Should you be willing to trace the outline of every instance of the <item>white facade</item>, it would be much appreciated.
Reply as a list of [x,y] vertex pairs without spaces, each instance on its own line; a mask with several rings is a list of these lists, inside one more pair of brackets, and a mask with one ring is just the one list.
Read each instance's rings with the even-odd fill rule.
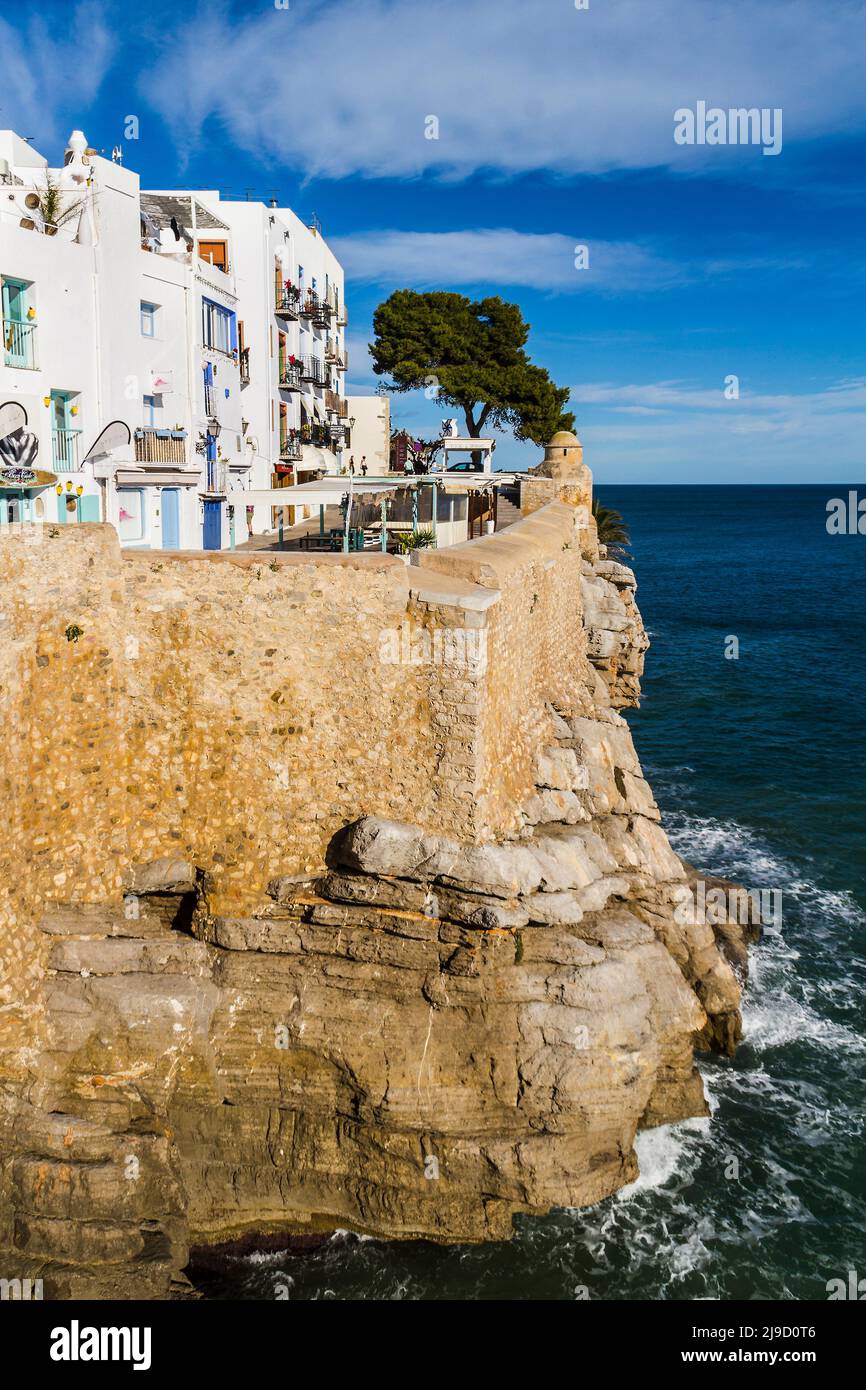
[[[217,193],[140,192],[138,175],[89,151],[79,131],[71,137],[63,168],[53,170],[19,136],[0,131],[0,278],[3,288],[3,353],[0,357],[0,407],[13,402],[27,417],[21,431],[0,434],[0,524],[20,520],[112,522],[125,546],[192,549],[225,547],[247,539],[245,490],[337,469],[344,321],[343,274],[321,237],[289,212],[252,203],[222,203]],[[45,184],[62,189],[57,229],[45,220]],[[277,274],[303,290],[301,305],[276,288]],[[258,508],[255,530],[269,530],[277,523],[272,508]],[[300,312],[278,316],[284,301]],[[96,444],[113,421],[121,425]]]
[[[252,463],[247,485],[259,489],[290,485],[342,470],[345,416],[344,375],[348,364],[345,343],[346,317],[343,270],[316,228],[308,227],[288,209],[241,201],[221,201],[215,192],[198,195],[231,227],[242,328],[242,355],[247,380],[242,392],[243,413],[247,422],[246,439]],[[255,534],[274,529],[278,509],[258,505],[250,518]],[[301,520],[300,509],[288,508],[283,521]]]
[[381,476],[388,473],[390,457],[390,399],[383,395],[351,396],[347,398],[349,417],[354,419],[351,434],[351,447],[350,456],[354,463],[356,473],[360,472],[362,462],[366,462],[368,476]]

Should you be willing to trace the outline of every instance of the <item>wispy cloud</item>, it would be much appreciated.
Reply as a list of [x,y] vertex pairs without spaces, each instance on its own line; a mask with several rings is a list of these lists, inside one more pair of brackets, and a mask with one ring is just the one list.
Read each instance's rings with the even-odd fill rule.
[[813,479],[866,478],[862,447],[866,415],[866,380],[834,382],[822,390],[802,393],[752,393],[741,387],[739,399],[727,399],[722,384],[710,389],[679,381],[621,385],[594,382],[571,387],[570,397],[590,463],[597,475],[627,481],[654,481],[660,468],[668,481],[699,482],[769,482],[790,480],[792,458],[810,458]]
[[406,285],[416,288],[497,284],[573,293],[583,289],[634,290],[665,287],[682,281],[686,272],[682,265],[637,244],[625,242],[590,242],[559,233],[534,234],[503,228],[434,233],[419,231],[386,230],[332,239],[331,244],[351,280],[386,285]]
[[295,0],[288,9],[235,10],[210,2],[180,24],[141,81],[141,95],[161,112],[181,146],[193,146],[205,122],[214,117],[238,147],[316,176],[412,177],[430,170],[451,178],[486,169],[512,174],[541,167],[563,174],[665,166],[686,170],[756,165],[755,177],[766,177],[768,163],[757,148],[678,146],[673,141],[673,111],[704,98],[711,106],[783,108],[785,148],[822,134],[848,134],[866,122],[866,94],[861,75],[862,7],[847,0],[767,0],[744,8],[741,0],[620,0],[579,11],[565,0],[364,0],[334,0],[327,5]]
[[0,91],[0,123],[39,143],[52,144],[69,133],[70,126],[79,122],[81,109],[88,107],[100,90],[116,47],[105,20],[103,7],[91,0],[53,12],[38,10],[18,26],[0,17],[0,61],[3,73]]
[[836,382],[822,391],[801,393],[750,393],[747,387],[737,381],[738,396],[725,395],[725,383],[720,382],[717,389],[707,389],[677,381],[643,384],[618,385],[607,383],[590,383],[572,386],[570,392],[572,402],[607,407],[623,412],[648,411],[658,414],[669,412],[721,411],[729,415],[771,413],[782,419],[790,420],[793,415],[834,414],[866,411],[866,380]]
[[373,231],[332,239],[330,244],[353,282],[417,288],[490,285],[515,286],[568,294],[586,291],[638,294],[735,274],[783,272],[802,269],[802,260],[748,255],[703,261],[693,257],[677,258],[651,246],[633,242],[584,239],[559,233],[526,233],[507,228],[438,232],[391,230]]

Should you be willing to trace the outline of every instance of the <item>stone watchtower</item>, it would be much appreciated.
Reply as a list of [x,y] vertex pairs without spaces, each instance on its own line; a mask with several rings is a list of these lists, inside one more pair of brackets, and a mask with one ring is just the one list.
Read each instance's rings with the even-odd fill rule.
[[528,479],[521,485],[521,510],[525,515],[554,499],[565,501],[572,505],[585,507],[590,513],[592,502],[592,473],[583,462],[582,444],[574,433],[562,430],[555,433],[545,448],[543,461],[528,471]]

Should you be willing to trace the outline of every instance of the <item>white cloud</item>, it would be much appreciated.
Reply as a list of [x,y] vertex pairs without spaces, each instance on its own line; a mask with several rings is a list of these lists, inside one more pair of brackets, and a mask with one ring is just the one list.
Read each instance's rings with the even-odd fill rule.
[[742,391],[739,400],[726,400],[721,386],[710,390],[681,382],[620,385],[592,383],[572,387],[570,397],[589,463],[597,477],[624,482],[784,482],[866,478],[862,446],[866,416],[866,381],[844,381],[813,392],[776,394]]
[[63,8],[61,20],[35,12],[20,29],[0,17],[0,58],[3,74],[0,124],[11,126],[20,134],[32,139],[36,148],[66,137],[79,121],[79,111],[94,99],[110,66],[114,45],[99,5],[90,2]]
[[[566,174],[666,165],[682,169],[754,166],[755,177],[766,177],[768,165],[781,165],[792,143],[828,133],[849,134],[865,123],[866,94],[861,75],[862,7],[847,0],[766,0],[747,6],[740,0],[599,0],[583,12],[563,0],[337,0],[327,5],[294,0],[287,11],[268,6],[233,15],[225,5],[207,5],[179,25],[139,82],[142,94],[169,122],[180,145],[192,148],[205,121],[214,116],[239,147],[315,176],[415,176],[427,170],[458,177],[482,168],[513,174],[540,167]],[[702,100],[721,107],[782,107],[785,143],[781,157],[767,161],[758,148],[677,146],[673,141],[674,111]],[[438,139],[425,139],[427,117],[439,120]]]
[[[635,243],[596,241],[558,233],[532,234],[504,228],[445,232],[385,230],[334,238],[329,243],[352,281],[417,288],[474,286],[479,284],[518,285],[541,290],[576,292],[584,289],[625,290],[660,289],[684,280],[688,273],[685,267]],[[588,247],[588,266],[578,270],[575,264],[577,247]]]
[[866,411],[866,381],[855,380],[837,383],[820,392],[793,394],[749,393],[748,388],[741,383],[739,398],[726,399],[723,380],[716,389],[700,388],[676,381],[645,384],[616,385],[608,383],[590,383],[572,386],[570,390],[571,402],[576,403],[610,407],[617,411],[689,412],[718,410],[734,416],[738,411],[750,413],[762,412],[774,414],[780,418],[789,418],[793,415],[833,414]]

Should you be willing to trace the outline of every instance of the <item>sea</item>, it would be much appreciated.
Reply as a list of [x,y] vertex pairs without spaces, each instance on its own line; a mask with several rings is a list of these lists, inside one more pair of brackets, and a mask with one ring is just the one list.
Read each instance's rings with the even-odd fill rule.
[[595,487],[602,504],[620,511],[630,532],[639,603],[650,638],[641,707],[627,716],[674,848],[701,870],[781,894],[782,913],[753,948],[743,1008],[744,1037],[735,1059],[699,1058],[712,1115],[638,1135],[639,1180],[595,1207],[516,1220],[513,1240],[476,1247],[382,1242],[340,1231],[311,1254],[249,1254],[218,1275],[196,1280],[211,1299],[378,1300],[827,1300],[829,1280],[866,1277],[866,1164],[864,1160],[864,1099],[866,1095],[866,862],[863,788],[866,750],[866,535],[829,533],[828,502],[848,499],[852,486],[601,486]]

